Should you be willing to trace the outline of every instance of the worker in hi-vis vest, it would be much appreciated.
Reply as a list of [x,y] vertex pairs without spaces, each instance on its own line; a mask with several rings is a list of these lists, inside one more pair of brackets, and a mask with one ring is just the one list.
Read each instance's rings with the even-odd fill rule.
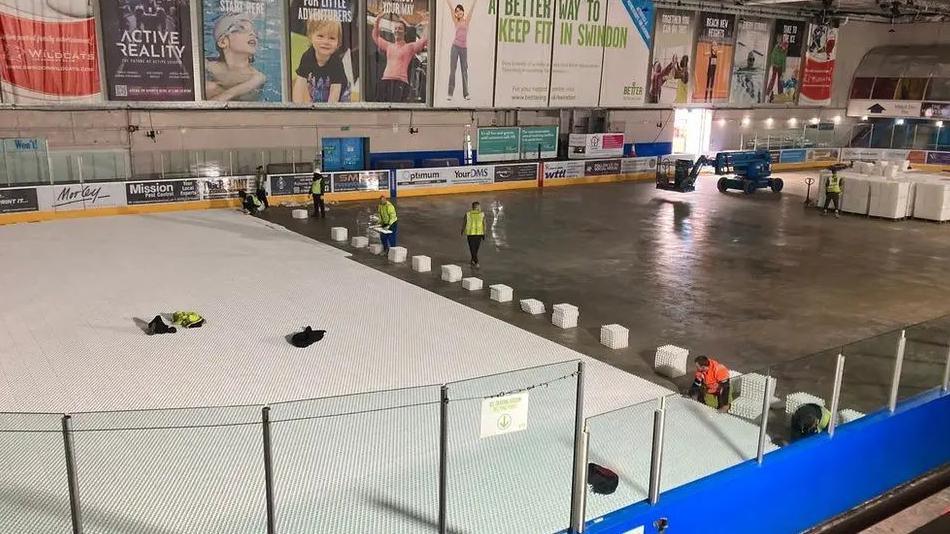
[[803,405],[796,410],[792,417],[790,432],[791,441],[793,442],[808,436],[815,435],[825,432],[830,424],[831,418],[831,412],[822,406],[816,404],[811,403]]
[[380,234],[380,238],[385,251],[388,251],[390,247],[396,246],[398,225],[398,219],[394,205],[384,196],[380,196],[378,208],[378,213],[381,227],[389,232]]
[[829,203],[833,202],[835,210],[835,217],[839,217],[840,209],[841,181],[836,169],[832,167],[831,174],[827,180],[825,188],[825,200],[822,215],[827,214]]
[[185,328],[197,328],[203,326],[205,320],[199,313],[192,311],[179,311],[173,313],[173,323],[181,326]]
[[729,371],[723,364],[704,355],[695,358],[696,370],[694,382],[690,388],[688,395],[721,412],[727,412],[731,403],[731,391]]
[[318,171],[313,173],[313,178],[311,188],[311,194],[313,199],[314,209],[313,217],[317,217],[318,213],[321,218],[325,217],[325,206],[323,198],[324,188],[324,182],[323,175]]
[[479,202],[473,202],[469,211],[465,215],[462,233],[467,237],[471,258],[471,265],[475,268],[479,268],[478,253],[479,247],[485,236],[485,213],[481,210]]

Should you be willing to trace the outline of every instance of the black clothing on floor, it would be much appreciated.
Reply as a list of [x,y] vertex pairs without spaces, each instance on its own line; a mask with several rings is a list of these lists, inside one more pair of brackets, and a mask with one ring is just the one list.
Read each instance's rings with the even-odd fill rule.
[[291,342],[295,347],[304,348],[318,341],[322,340],[325,334],[325,330],[314,330],[308,325],[304,330],[304,331],[293,334],[291,338]]
[[156,315],[151,322],[148,323],[147,334],[150,335],[157,334],[176,333],[177,331],[176,327],[166,325],[160,315]]
[[616,489],[619,483],[619,476],[613,471],[607,468],[594,463],[588,463],[588,483],[591,487],[594,493],[603,495],[612,494]]

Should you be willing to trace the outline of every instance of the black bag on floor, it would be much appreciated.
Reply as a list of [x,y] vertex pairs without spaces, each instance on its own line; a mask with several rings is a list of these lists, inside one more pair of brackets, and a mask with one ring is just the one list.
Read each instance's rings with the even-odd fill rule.
[[588,481],[594,493],[606,495],[611,494],[615,491],[619,483],[619,476],[613,471],[607,468],[594,463],[588,463]]
[[325,330],[313,330],[309,325],[304,330],[304,331],[293,334],[291,338],[291,342],[295,347],[304,348],[318,341],[322,340],[325,334]]
[[166,325],[160,315],[156,315],[150,323],[149,321],[147,332],[148,335],[158,334],[175,333],[177,332],[176,327]]

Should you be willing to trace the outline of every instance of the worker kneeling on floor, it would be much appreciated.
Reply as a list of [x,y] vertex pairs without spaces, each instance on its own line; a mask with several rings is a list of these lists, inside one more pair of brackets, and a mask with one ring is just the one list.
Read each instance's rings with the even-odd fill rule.
[[729,372],[727,368],[719,362],[704,355],[695,358],[696,370],[694,381],[688,392],[689,397],[694,398],[705,404],[722,412],[728,411],[731,401],[731,392]]
[[790,437],[792,442],[812,435],[816,435],[826,431],[831,422],[831,412],[822,406],[817,404],[809,403],[798,408],[792,416],[790,432]]
[[205,319],[199,314],[193,311],[180,311],[178,312],[174,312],[172,319],[173,323],[181,326],[185,328],[199,328],[205,323]]
[[265,208],[264,204],[256,194],[248,193],[242,190],[238,193],[242,201],[242,206],[245,211],[251,215],[255,215],[264,210]]

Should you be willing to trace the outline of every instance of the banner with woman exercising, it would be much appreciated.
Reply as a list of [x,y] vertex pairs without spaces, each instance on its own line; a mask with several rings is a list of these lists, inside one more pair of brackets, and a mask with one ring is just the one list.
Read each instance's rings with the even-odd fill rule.
[[434,105],[438,107],[491,107],[493,103],[495,60],[496,14],[490,11],[490,5],[496,0],[436,0],[437,23],[436,28]]

